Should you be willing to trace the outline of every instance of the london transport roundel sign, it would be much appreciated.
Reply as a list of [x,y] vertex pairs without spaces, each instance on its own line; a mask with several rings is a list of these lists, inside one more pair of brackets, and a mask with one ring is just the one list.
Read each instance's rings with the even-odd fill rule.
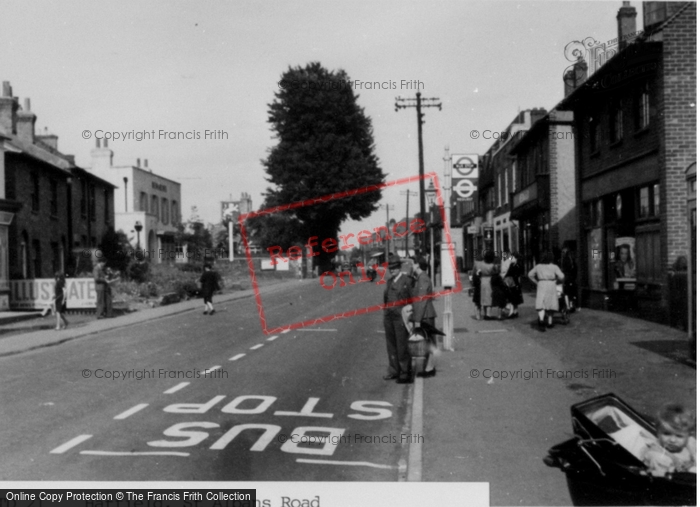
[[467,198],[471,197],[474,192],[476,192],[476,187],[471,179],[462,179],[454,186],[454,190],[460,198]]
[[472,158],[473,156],[462,155],[458,156],[454,156],[452,165],[453,169],[453,178],[475,177],[478,167],[478,163]]

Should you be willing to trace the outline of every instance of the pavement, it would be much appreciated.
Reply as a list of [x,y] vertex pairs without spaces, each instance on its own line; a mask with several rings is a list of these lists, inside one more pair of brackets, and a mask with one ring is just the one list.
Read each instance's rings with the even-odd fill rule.
[[[201,299],[193,299],[178,303],[119,315],[113,318],[97,320],[93,314],[87,313],[83,315],[68,313],[69,325],[67,329],[58,331],[54,329],[56,317],[49,315],[42,319],[39,312],[0,312],[0,357],[16,354],[43,347],[57,345],[70,340],[96,335],[103,332],[134,325],[186,312],[203,309]],[[216,295],[214,299],[215,306],[221,303],[254,296],[253,288],[241,291]],[[261,293],[269,293],[291,284],[298,283],[297,279],[260,287]],[[8,314],[4,319],[3,313]]]

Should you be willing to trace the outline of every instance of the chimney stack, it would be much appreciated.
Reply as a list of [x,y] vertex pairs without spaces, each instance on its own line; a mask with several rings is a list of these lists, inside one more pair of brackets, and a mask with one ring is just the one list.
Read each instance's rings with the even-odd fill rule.
[[40,135],[35,136],[35,139],[37,139],[52,149],[58,151],[57,144],[58,136],[49,132],[47,127],[44,128],[44,133]]
[[96,139],[96,148],[91,151],[92,163],[92,170],[110,170],[113,164],[113,152],[108,147],[108,140],[104,138],[101,148],[100,145],[100,139]]
[[31,112],[30,102],[30,98],[25,98],[24,109],[18,112],[16,129],[17,131],[17,135],[21,140],[30,144],[34,144],[35,136],[35,131],[36,115]]
[[140,162],[140,158],[137,158],[136,165],[136,166],[140,168],[141,166]]
[[619,10],[617,15],[618,27],[618,51],[622,51],[627,45],[633,41],[633,35],[636,31],[636,21],[637,13],[635,8],[631,6],[629,1],[623,1],[623,5]]
[[144,167],[147,168],[148,168],[148,160],[146,159],[144,159]]
[[12,88],[9,81],[4,81],[3,84],[2,96],[0,96],[0,132],[3,132],[8,135],[12,135],[16,134],[17,113],[19,106],[17,99],[12,96]]
[[576,88],[585,82],[588,76],[588,68],[587,64],[583,58],[580,58],[564,76],[565,92],[565,97],[569,96]]

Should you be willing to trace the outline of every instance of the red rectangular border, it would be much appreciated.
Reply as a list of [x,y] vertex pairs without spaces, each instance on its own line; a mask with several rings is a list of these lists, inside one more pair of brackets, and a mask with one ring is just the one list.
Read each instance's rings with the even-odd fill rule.
[[[444,227],[447,222],[444,202],[438,177],[435,171],[421,176],[413,176],[377,185],[373,185],[288,204],[240,215],[238,221],[246,253],[247,262],[263,333],[268,335],[324,323],[347,317],[351,317],[382,310],[389,307],[405,305],[421,299],[432,299],[450,294],[461,292],[462,287],[459,275],[450,229]],[[268,329],[253,261],[251,254],[245,225],[245,221],[250,218],[272,214],[278,212],[317,204],[333,200],[375,191],[390,187],[407,184],[426,179],[432,179],[434,186],[437,191],[437,201],[445,235],[449,248],[450,257],[455,276],[456,286],[418,298],[412,298],[387,304],[381,304],[304,321]]]

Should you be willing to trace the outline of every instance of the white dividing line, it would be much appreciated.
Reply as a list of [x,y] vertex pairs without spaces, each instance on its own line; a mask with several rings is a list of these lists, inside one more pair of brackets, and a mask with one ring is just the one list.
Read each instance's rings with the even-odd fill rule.
[[337,330],[338,329],[328,328],[302,328],[298,330],[304,332],[336,332]]
[[[414,384],[414,391],[412,411],[411,426],[410,430],[412,434],[423,435],[423,378],[416,378]],[[419,438],[417,442],[411,441],[409,448],[407,482],[420,482],[422,479],[422,438]]]
[[120,420],[125,419],[130,416],[134,414],[147,407],[148,405],[147,403],[143,403],[135,406],[118,415],[113,418],[116,420]]
[[189,453],[179,452],[166,451],[156,452],[158,451],[150,452],[131,452],[109,451],[89,450],[79,452],[82,454],[91,455],[116,456],[181,456],[186,457],[190,455]]
[[255,350],[260,348],[264,346],[264,344],[260,344],[256,345],[250,348],[250,350]]
[[321,460],[298,458],[296,461],[299,463],[322,464],[336,465],[359,466],[363,466],[375,468],[386,469],[394,469],[398,467],[389,465],[385,465],[368,462],[354,461],[341,461],[325,460]]
[[93,436],[85,434],[74,438],[62,445],[49,452],[55,454],[61,454],[65,452],[75,446],[87,440]]
[[182,382],[171,388],[165,391],[163,394],[172,394],[182,389],[190,384],[190,382]]
[[502,333],[509,332],[505,329],[488,329],[486,330],[480,330],[476,332],[478,333]]
[[212,372],[216,370],[221,368],[221,365],[216,365],[218,366],[214,366],[201,373],[206,376]]
[[267,339],[267,341],[273,341],[279,337],[276,335],[274,336],[273,336]]
[[247,354],[242,353],[240,354],[238,354],[230,358],[229,361],[235,361],[245,356]]
[[285,334],[289,332],[290,330],[291,329],[286,329],[282,331],[281,330],[281,334]]

